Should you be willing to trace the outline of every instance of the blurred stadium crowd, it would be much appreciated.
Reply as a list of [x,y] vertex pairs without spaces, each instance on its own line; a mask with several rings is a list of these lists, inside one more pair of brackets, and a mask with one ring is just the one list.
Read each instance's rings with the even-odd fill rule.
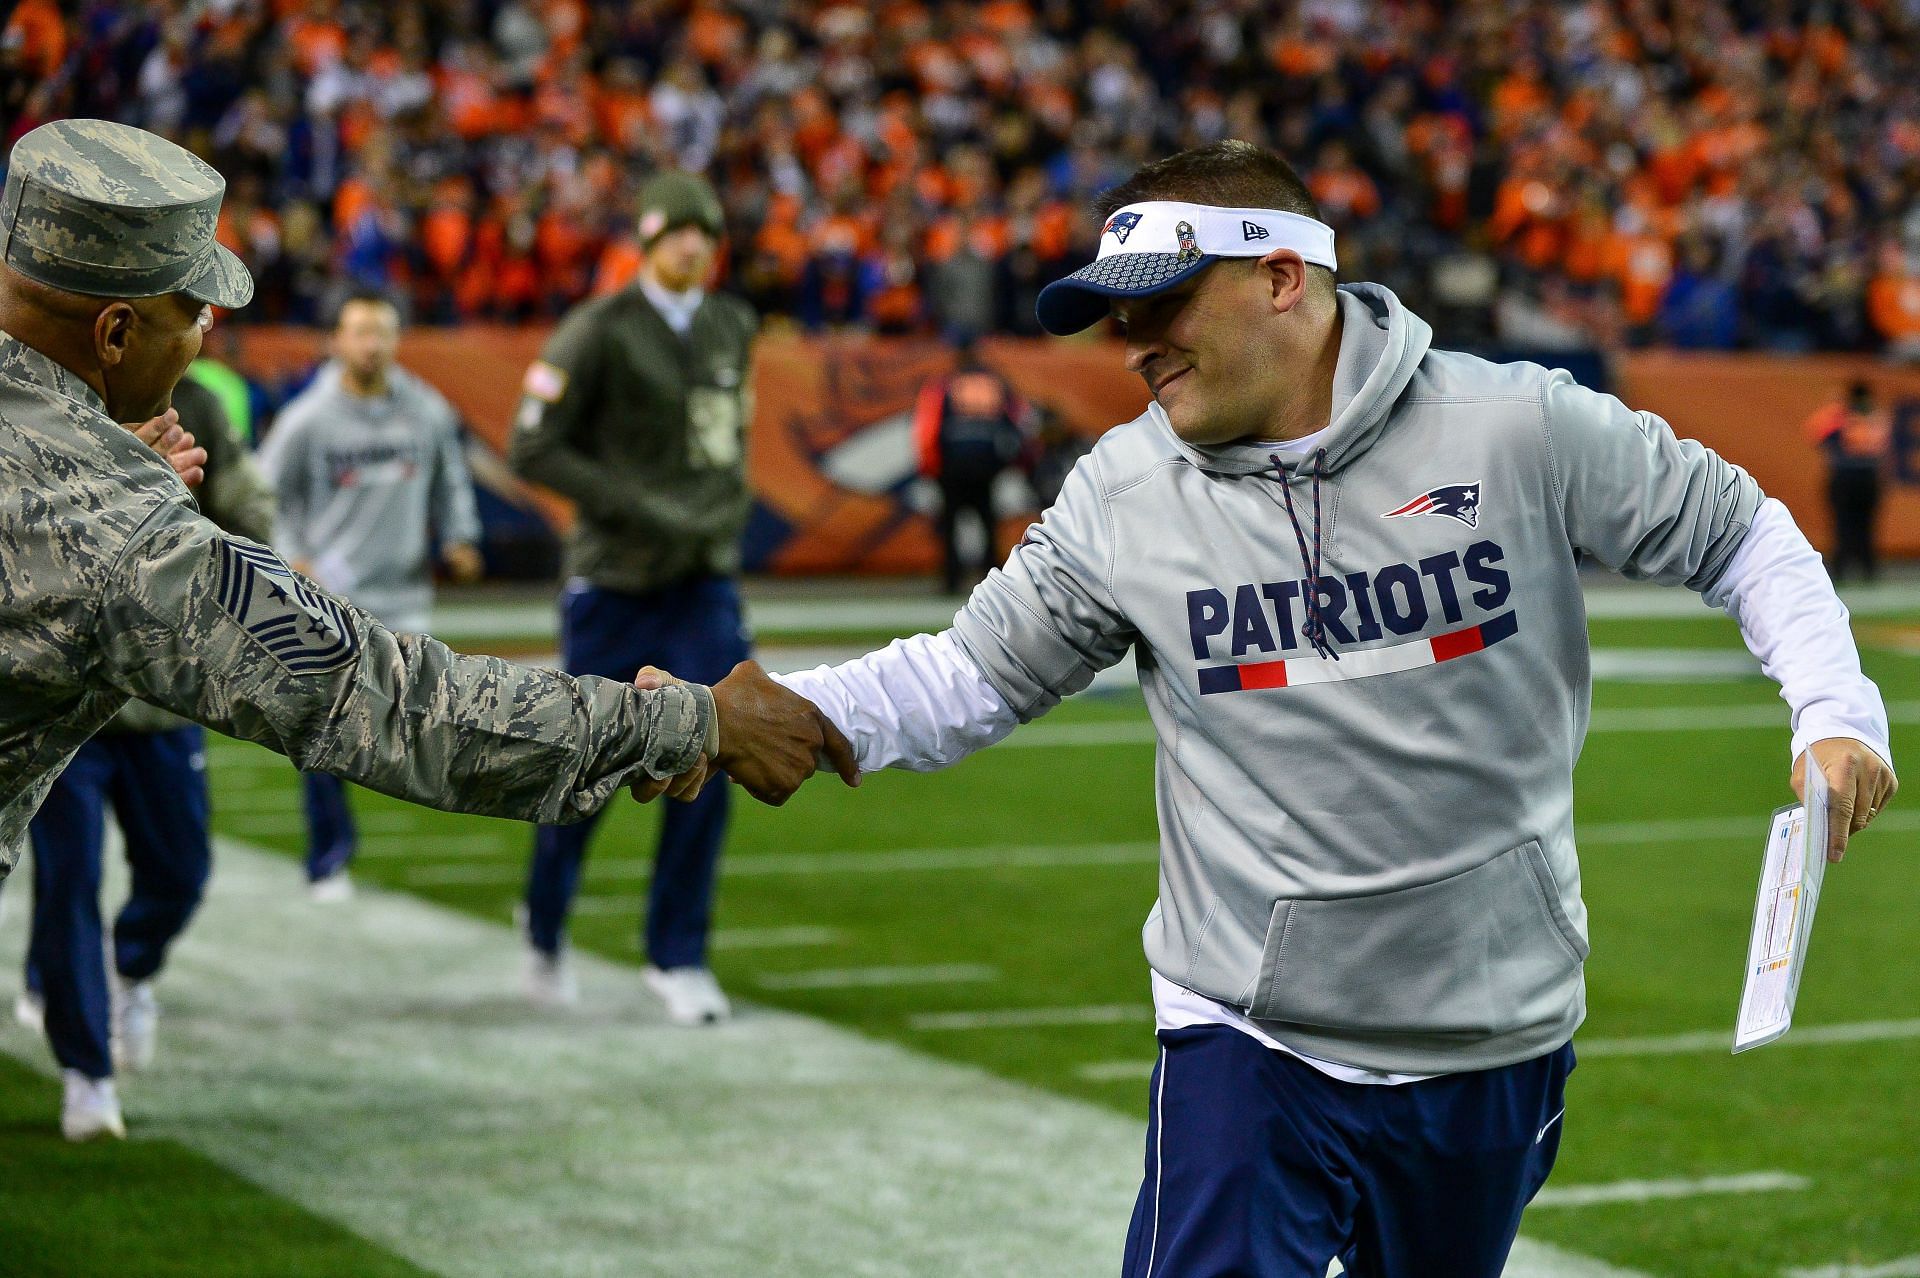
[[1298,0],[381,0],[154,0],[145,4],[20,0],[5,27],[5,91],[14,137],[59,114],[121,118],[186,142],[231,179],[221,237],[247,260],[262,288],[245,321],[316,321],[340,289],[381,285],[410,300],[416,320],[540,319],[632,277],[632,190],[655,167],[678,166],[711,174],[728,205],[731,282],[770,315],[884,332],[1031,332],[1034,293],[1092,253],[1089,197],[1145,159],[1227,135],[1265,142],[1301,166],[1341,237],[1342,275],[1386,282],[1459,340],[1554,348],[1659,343],[1691,348],[1920,350],[1920,0]]

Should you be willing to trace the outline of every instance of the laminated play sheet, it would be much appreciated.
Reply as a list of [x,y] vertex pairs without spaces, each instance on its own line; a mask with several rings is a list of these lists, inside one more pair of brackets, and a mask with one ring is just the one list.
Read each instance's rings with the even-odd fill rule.
[[1806,772],[1806,804],[1783,807],[1775,812],[1765,851],[1733,1048],[1735,1053],[1780,1039],[1789,1029],[1811,935],[1826,862],[1828,791],[1823,771],[1810,760]]

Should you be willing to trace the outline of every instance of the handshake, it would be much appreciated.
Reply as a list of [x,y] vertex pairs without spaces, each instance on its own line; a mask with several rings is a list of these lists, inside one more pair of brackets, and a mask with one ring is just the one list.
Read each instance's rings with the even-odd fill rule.
[[[824,762],[850,787],[859,785],[859,768],[847,739],[812,703],[774,682],[757,662],[749,660],[737,664],[725,679],[711,686],[718,729],[718,747],[681,775],[663,779],[643,778],[632,786],[633,797],[644,803],[663,795],[686,802],[697,796],[716,772],[724,772],[756,799],[777,806],[784,803]],[[683,681],[650,665],[639,671],[633,685],[646,692]]]

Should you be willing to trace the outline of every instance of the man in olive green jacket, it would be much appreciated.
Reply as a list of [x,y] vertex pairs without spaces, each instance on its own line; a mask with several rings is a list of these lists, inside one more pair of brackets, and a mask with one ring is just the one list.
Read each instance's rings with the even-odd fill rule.
[[[578,513],[566,550],[567,585],[561,599],[563,661],[568,672],[631,680],[642,666],[657,665],[699,684],[717,678],[748,654],[737,584],[740,538],[750,505],[743,455],[749,359],[757,318],[744,301],[705,289],[724,224],[718,198],[704,180],[670,171],[651,179],[640,196],[637,231],[647,258],[634,285],[583,304],[565,318],[528,372],[508,455],[516,471],[571,498]],[[714,879],[727,821],[728,787],[720,786],[666,812],[654,864],[644,942],[651,963],[644,977],[677,1022],[698,1025],[723,1020],[731,1009],[705,963]],[[528,994],[543,1003],[571,1003],[576,990],[563,958],[563,936],[593,821],[544,827],[536,835],[526,899]]]

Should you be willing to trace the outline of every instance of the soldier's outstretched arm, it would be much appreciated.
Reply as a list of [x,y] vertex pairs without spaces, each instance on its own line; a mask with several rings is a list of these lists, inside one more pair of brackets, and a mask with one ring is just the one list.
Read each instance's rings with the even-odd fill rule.
[[[230,734],[282,752],[303,769],[334,773],[381,792],[442,809],[546,822],[568,822],[597,811],[623,784],[678,775],[699,766],[718,727],[712,695],[704,686],[677,686],[646,693],[613,681],[524,668],[500,659],[462,655],[425,636],[399,635],[293,573],[271,550],[228,534],[179,503],[157,510],[130,542],[99,601],[99,681]],[[795,786],[812,769],[817,740],[786,745]]]

